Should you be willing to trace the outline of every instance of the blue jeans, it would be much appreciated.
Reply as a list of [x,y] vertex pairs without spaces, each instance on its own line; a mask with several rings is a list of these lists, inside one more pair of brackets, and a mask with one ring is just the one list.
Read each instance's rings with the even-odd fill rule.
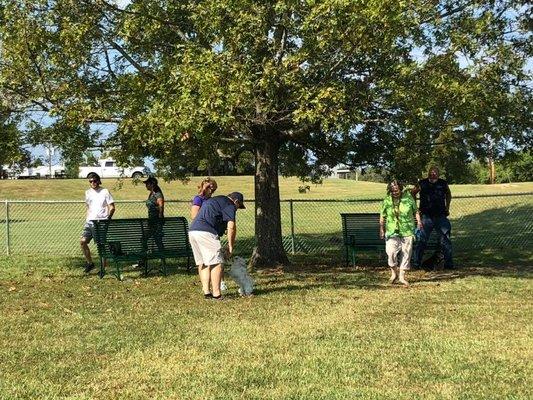
[[423,228],[420,234],[420,239],[416,244],[414,255],[414,263],[415,267],[420,267],[427,242],[434,227],[440,238],[440,244],[444,257],[444,268],[453,268],[451,236],[451,226],[450,222],[446,216],[434,217],[433,218],[427,215],[422,215]]

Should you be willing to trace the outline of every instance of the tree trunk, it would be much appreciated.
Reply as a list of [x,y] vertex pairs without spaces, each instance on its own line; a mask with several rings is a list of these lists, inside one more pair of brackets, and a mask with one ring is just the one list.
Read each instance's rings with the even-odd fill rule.
[[252,266],[259,268],[290,264],[282,244],[281,220],[279,186],[278,173],[278,160],[279,144],[275,140],[259,143],[255,150],[256,165],[255,180],[254,179],[256,204],[255,213],[255,223],[256,245],[253,252],[251,262]]
[[496,178],[495,163],[493,157],[491,153],[488,158],[489,178],[489,183],[491,184],[495,184]]

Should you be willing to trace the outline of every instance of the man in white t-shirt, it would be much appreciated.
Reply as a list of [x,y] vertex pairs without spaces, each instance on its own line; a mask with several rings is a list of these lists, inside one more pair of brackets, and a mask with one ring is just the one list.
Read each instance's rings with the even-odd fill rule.
[[86,220],[82,233],[80,241],[81,248],[86,260],[85,272],[87,273],[91,271],[95,266],[92,260],[91,253],[88,245],[93,238],[94,226],[92,222],[94,220],[103,220],[111,218],[115,211],[114,201],[110,193],[107,189],[101,187],[101,181],[99,175],[93,172],[88,175],[90,187],[85,193],[85,200],[87,209]]

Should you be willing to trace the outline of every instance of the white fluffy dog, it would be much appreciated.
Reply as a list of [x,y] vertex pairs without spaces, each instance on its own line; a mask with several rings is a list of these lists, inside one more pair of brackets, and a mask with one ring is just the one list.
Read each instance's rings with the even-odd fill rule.
[[253,281],[247,270],[246,260],[243,258],[238,256],[234,258],[229,271],[229,275],[234,279],[239,286],[239,294],[243,296],[248,296],[253,294]]

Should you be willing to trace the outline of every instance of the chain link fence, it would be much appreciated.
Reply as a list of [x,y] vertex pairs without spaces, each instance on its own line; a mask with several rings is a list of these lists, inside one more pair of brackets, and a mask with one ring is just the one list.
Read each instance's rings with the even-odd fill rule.
[[[533,193],[518,193],[520,194],[454,197],[451,206],[452,239],[454,247],[454,256],[463,261],[485,260],[489,257],[518,265],[533,265],[532,253],[533,245]],[[84,223],[85,205],[82,201],[7,201],[0,205],[0,251],[7,255],[38,254],[70,256],[81,256],[79,241]],[[283,243],[289,255],[300,254],[326,256],[337,261],[343,258],[343,253],[340,213],[379,212],[382,199],[366,199],[362,200],[283,200],[281,205]],[[247,202],[247,209],[238,212],[236,254],[251,255],[255,242],[254,215],[254,200]],[[144,201],[117,201],[115,218],[146,217],[147,213]],[[190,216],[190,201],[166,201],[165,206],[165,216]]]

